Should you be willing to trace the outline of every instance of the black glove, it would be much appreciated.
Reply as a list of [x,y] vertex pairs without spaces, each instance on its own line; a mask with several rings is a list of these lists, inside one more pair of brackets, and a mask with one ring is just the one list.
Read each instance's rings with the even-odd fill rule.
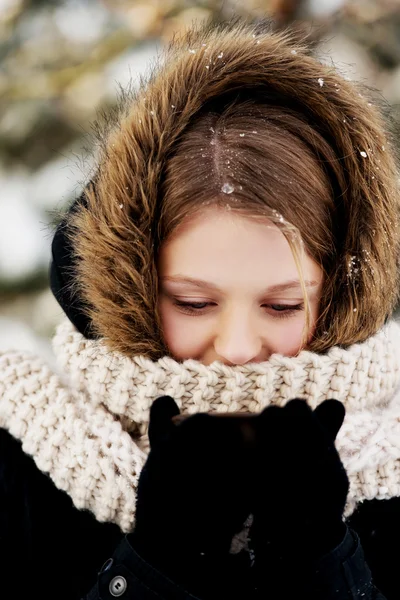
[[335,447],[334,442],[345,416],[344,406],[336,400],[327,400],[313,411],[304,400],[294,399],[284,407],[267,407],[260,416],[265,420],[261,425],[256,463],[253,520],[250,536],[256,564],[262,573],[277,560],[286,561],[286,573],[290,561],[300,564],[310,564],[335,548],[343,540],[346,530],[343,520],[343,514],[349,487],[348,478]]
[[250,512],[249,489],[255,437],[251,433],[259,416],[237,417],[198,414],[184,418],[178,416],[179,410],[174,400],[167,396],[156,400],[151,407],[149,428],[150,452],[139,479],[137,494],[135,530],[129,536],[130,543],[141,556],[156,568],[193,594],[203,598],[250,598],[250,594],[242,589],[248,580],[249,563],[245,562],[246,575],[241,573],[242,563],[229,552],[233,536],[241,529]]

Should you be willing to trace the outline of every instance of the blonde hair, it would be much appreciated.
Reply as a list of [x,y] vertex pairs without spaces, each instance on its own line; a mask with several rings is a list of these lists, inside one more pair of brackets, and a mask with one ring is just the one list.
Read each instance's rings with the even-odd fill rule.
[[157,230],[159,244],[164,243],[179,230],[180,226],[208,206],[214,206],[234,212],[246,217],[272,221],[282,232],[288,242],[298,271],[305,304],[305,321],[301,346],[320,351],[327,349],[320,331],[309,340],[311,319],[307,293],[302,270],[302,255],[305,251],[321,268],[325,276],[329,276],[329,263],[335,248],[332,224],[335,207],[335,192],[344,182],[336,172],[335,182],[329,176],[330,163],[335,161],[332,150],[319,133],[289,107],[281,107],[276,99],[270,98],[270,103],[259,103],[255,98],[242,100],[239,94],[205,107],[183,134],[167,165],[161,188],[162,201]]

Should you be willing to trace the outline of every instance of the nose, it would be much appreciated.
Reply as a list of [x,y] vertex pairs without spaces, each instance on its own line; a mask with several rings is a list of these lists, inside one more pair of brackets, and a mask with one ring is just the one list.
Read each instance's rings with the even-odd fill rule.
[[237,316],[225,321],[214,341],[214,348],[219,360],[226,364],[239,365],[243,365],[249,362],[256,361],[261,354],[262,348],[262,341],[260,335],[246,318]]

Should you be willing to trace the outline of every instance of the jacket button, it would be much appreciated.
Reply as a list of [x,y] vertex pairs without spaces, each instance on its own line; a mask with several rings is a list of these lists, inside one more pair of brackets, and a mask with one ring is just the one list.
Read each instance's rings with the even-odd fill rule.
[[113,597],[118,597],[122,596],[125,592],[127,588],[127,583],[125,578],[121,576],[115,576],[111,581],[109,585],[109,589],[110,593]]

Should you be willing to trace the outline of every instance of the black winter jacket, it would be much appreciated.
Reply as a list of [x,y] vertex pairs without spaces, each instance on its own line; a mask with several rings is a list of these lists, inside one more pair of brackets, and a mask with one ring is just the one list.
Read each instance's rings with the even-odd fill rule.
[[[16,600],[38,597],[42,600],[86,600],[122,598],[129,600],[189,600],[194,598],[154,569],[139,557],[116,525],[97,522],[91,513],[76,509],[68,495],[55,487],[52,481],[35,466],[33,459],[24,453],[19,443],[6,431],[0,428],[0,549],[1,597]],[[400,524],[400,498],[383,501],[365,501],[348,521],[347,534],[342,544],[321,560],[316,578],[321,589],[325,589],[323,600],[398,600],[400,593],[400,583],[398,579]],[[282,578],[281,599],[293,598],[293,590],[288,589],[296,566],[288,564],[277,574]],[[269,565],[276,581],[277,565]]]

